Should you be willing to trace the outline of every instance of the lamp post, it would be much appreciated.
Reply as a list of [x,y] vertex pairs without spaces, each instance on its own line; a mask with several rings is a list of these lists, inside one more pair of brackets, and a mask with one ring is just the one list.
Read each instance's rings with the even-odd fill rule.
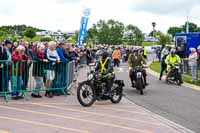
[[153,30],[153,35],[154,41],[153,39],[153,44],[154,46],[155,38],[155,32],[156,22],[152,22]]

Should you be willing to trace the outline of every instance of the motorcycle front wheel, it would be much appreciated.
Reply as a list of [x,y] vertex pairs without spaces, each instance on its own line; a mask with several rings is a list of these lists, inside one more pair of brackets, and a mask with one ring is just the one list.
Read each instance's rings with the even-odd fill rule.
[[177,81],[176,82],[178,86],[181,86],[181,75],[179,74],[177,74]]
[[77,92],[77,98],[80,104],[85,107],[89,107],[93,105],[96,100],[96,93],[91,84],[86,82],[85,83],[81,83],[78,87]]
[[114,90],[114,94],[110,99],[111,102],[115,104],[119,103],[121,100],[123,96],[122,88],[119,89],[117,90],[118,89]]
[[136,81],[136,86],[137,90],[139,90],[141,95],[144,95],[143,88],[144,90],[143,86],[143,82],[142,79]]

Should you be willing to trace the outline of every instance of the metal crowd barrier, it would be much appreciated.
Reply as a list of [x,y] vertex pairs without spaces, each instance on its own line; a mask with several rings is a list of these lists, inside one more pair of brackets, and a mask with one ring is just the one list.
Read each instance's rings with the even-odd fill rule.
[[[181,59],[182,61],[181,67],[182,71],[182,74],[187,75],[191,75],[191,69],[189,65],[189,61],[185,59]],[[200,71],[200,65],[198,62],[197,64],[197,80],[200,81],[200,75],[198,71]]]
[[43,62],[33,61],[29,64],[28,65],[26,61],[17,62],[13,63],[15,62],[0,61],[0,95],[2,95],[3,96],[5,101],[8,102],[10,94],[13,97],[21,95],[22,96],[27,100],[28,100],[27,92],[28,93],[33,93],[37,95],[39,92],[46,91],[52,91],[52,93],[58,93],[62,94],[66,97],[66,92],[69,87],[73,82],[74,78],[74,70],[75,62],[61,62],[54,64],[51,63],[53,62]]

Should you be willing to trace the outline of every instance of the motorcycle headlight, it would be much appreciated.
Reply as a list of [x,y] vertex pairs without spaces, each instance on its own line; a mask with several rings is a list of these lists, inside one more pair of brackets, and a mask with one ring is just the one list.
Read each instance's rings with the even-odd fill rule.
[[142,72],[137,72],[137,78],[141,78],[142,76]]
[[88,76],[88,80],[91,80],[93,78],[93,74],[89,74]]
[[179,66],[175,66],[176,70],[177,69],[181,68]]

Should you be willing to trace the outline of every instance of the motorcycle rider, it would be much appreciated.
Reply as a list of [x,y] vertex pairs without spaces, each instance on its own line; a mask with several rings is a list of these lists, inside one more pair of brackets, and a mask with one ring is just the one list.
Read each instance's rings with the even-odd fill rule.
[[107,51],[103,50],[102,51],[102,52],[98,62],[97,61],[97,65],[95,69],[96,72],[100,72],[102,75],[103,80],[106,82],[106,86],[107,90],[106,89],[106,94],[109,94],[111,90],[111,88],[113,84],[113,82],[115,78],[114,70],[112,65],[112,61],[110,57],[109,58],[109,53]]
[[[134,70],[136,66],[144,66],[142,65],[147,63],[146,62],[142,54],[139,54],[139,51],[136,49],[132,51],[134,52],[130,54],[129,57],[128,61],[129,67],[129,75],[132,85],[133,88],[135,86],[134,81],[134,77],[133,73],[134,75]],[[146,71],[144,68],[142,71],[144,79],[144,82],[146,86],[149,85],[147,82],[146,76],[147,77]]]
[[[167,65],[167,77],[168,77],[173,73],[172,66],[177,63],[180,64],[181,64],[181,60],[179,56],[176,54],[176,50],[175,49],[171,49],[171,50],[170,54],[166,57],[165,62]],[[181,81],[182,83],[182,78]]]

